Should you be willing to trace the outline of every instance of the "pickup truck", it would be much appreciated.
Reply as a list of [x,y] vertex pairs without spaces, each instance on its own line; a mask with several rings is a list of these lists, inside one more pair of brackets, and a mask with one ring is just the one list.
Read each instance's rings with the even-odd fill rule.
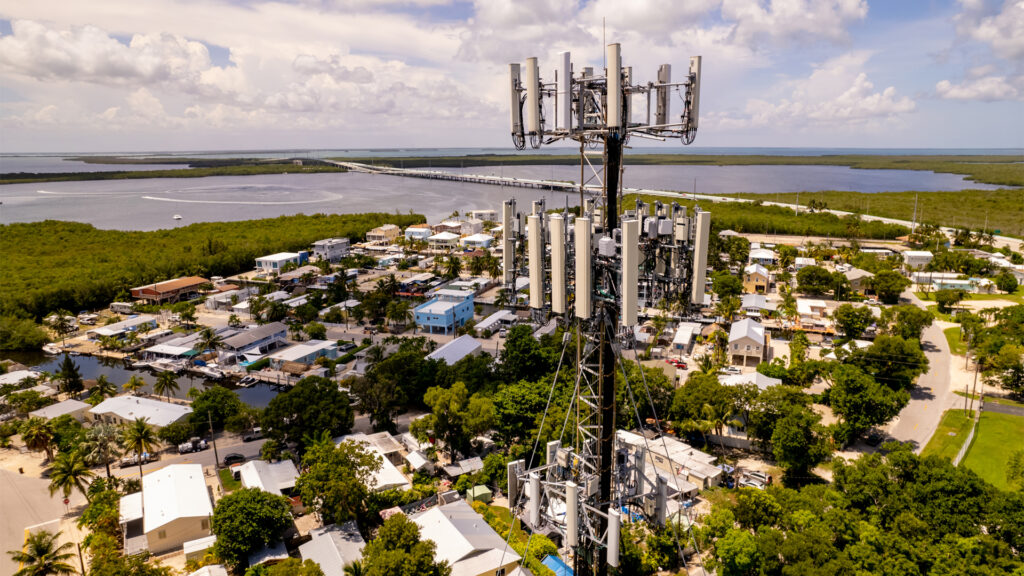
[[[132,454],[121,459],[120,463],[120,467],[123,468],[140,465],[138,455]],[[142,464],[146,464],[158,460],[158,455],[145,452],[142,455]]]
[[209,447],[208,444],[205,440],[198,437],[193,437],[188,441],[178,445],[178,453],[183,454],[205,450]]

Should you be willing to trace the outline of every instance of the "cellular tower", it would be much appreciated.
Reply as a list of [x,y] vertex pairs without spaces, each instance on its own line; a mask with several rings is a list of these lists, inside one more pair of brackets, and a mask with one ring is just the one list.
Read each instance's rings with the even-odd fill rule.
[[[503,267],[506,289],[514,291],[515,278],[525,270],[529,277],[529,307],[538,320],[556,319],[567,327],[562,349],[576,338],[576,379],[572,405],[567,411],[560,439],[546,444],[544,464],[536,467],[533,457],[508,463],[508,494],[511,511],[533,530],[556,538],[573,562],[575,574],[602,575],[619,564],[619,533],[624,509],[634,520],[663,524],[670,520],[674,494],[667,478],[653,471],[652,457],[646,447],[616,443],[616,370],[626,374],[620,353],[631,346],[640,308],[664,301],[679,303],[684,313],[704,304],[710,213],[695,208],[691,213],[678,204],[638,202],[620,215],[623,149],[632,137],[663,141],[678,137],[684,145],[694,142],[698,125],[701,57],[690,58],[688,72],[674,83],[670,64],[660,65],[654,82],[637,83],[632,67],[622,67],[620,44],[606,46],[606,70],[574,69],[569,52],[560,54],[552,83],[541,79],[537,57],[509,65],[512,143],[520,150],[566,140],[578,141],[580,152],[580,213],[546,213],[543,201],[534,202],[525,220],[511,199],[503,204]],[[628,394],[636,411],[636,400],[650,402],[650,394],[630,388]],[[675,117],[670,109],[678,101]]]

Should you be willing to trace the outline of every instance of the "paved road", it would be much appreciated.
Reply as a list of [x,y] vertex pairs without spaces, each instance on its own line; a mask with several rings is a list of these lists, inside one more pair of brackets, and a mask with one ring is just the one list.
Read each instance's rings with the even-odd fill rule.
[[985,402],[983,410],[987,412],[999,413],[1024,417],[1024,407],[1000,404],[992,402]]
[[[25,529],[30,526],[58,519],[64,514],[65,510],[60,494],[51,497],[48,490],[49,480],[0,469],[0,526],[0,574],[12,574],[17,570],[17,566],[6,552],[10,550],[20,549],[23,545]],[[75,491],[70,498],[72,507],[85,503],[85,498]]]
[[[215,462],[214,451],[211,447],[204,451],[181,455],[171,452],[162,452],[159,460],[143,465],[143,473],[146,474],[172,464],[197,463],[206,466],[213,466]],[[248,459],[258,458],[262,446],[265,440],[259,440],[247,443],[243,443],[239,437],[235,436],[217,439],[217,453],[221,461],[227,453],[240,453]],[[122,477],[131,477],[138,478],[139,466],[131,466],[126,468],[113,468],[112,471],[115,476]]]
[[[895,440],[914,443],[916,452],[920,453],[936,430],[944,411],[954,406],[958,398],[951,389],[950,366],[951,352],[941,328],[937,323],[923,330],[922,339],[922,347],[929,361],[929,371],[919,378],[916,386],[911,392],[911,400],[889,427],[888,434]],[[908,295],[916,305],[919,301],[912,295]]]

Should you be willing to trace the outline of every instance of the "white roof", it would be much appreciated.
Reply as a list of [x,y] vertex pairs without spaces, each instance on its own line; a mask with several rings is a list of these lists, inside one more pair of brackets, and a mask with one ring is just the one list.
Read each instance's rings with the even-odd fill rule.
[[147,352],[171,356],[181,356],[193,350],[193,347],[183,346],[176,346],[168,344],[160,344],[144,349],[144,352]]
[[297,258],[299,257],[299,253],[287,252],[282,252],[257,258],[257,261],[264,261],[271,262],[275,261],[279,262]]
[[81,410],[88,409],[90,405],[76,399],[68,399],[39,409],[28,413],[32,417],[41,417],[48,420],[56,418],[66,414],[72,414]]
[[0,385],[13,384],[18,384],[23,380],[27,378],[38,379],[43,375],[39,372],[30,370],[16,370],[4,374],[0,374]]
[[451,503],[436,507],[409,518],[420,527],[421,538],[430,540],[436,544],[435,559],[439,561],[447,561],[452,567],[452,576],[477,575],[522,559],[510,547],[506,547],[504,539],[495,532],[480,515],[473,510],[463,499]]
[[218,564],[210,565],[202,567],[187,576],[228,576],[229,574],[224,565]]
[[118,322],[89,330],[88,329],[87,334],[95,334],[105,336],[111,336],[118,335],[126,331],[133,329],[138,326],[149,323],[155,323],[157,319],[153,316],[143,314]]
[[430,461],[422,452],[417,450],[418,451],[413,451],[407,454],[405,458],[409,465],[414,470],[418,470],[430,463]]
[[282,490],[292,489],[295,485],[295,481],[299,474],[293,460],[284,460],[273,463],[261,460],[251,460],[238,467],[241,483],[246,488],[255,488],[278,495],[282,495]]
[[815,314],[815,309],[823,309],[828,307],[823,300],[817,299],[796,299],[798,314],[805,315]]
[[402,489],[411,489],[412,484],[386,456],[388,447],[381,447],[380,434],[386,434],[397,446],[400,451],[402,446],[385,432],[372,435],[368,435],[359,433],[346,436],[336,440],[337,446],[346,441],[361,442],[369,449],[381,456],[381,467],[374,475],[368,487],[373,491],[381,491],[395,488]]
[[276,352],[269,356],[270,359],[285,362],[296,361],[322,350],[326,350],[337,347],[336,341],[316,340],[310,340],[303,343],[294,345]]
[[120,501],[119,512],[119,523],[126,523],[135,520],[139,520],[143,518],[142,496],[142,492],[136,492],[122,497]]
[[747,384],[754,384],[762,391],[773,385],[777,385],[782,383],[782,379],[773,378],[757,372],[746,374],[737,374],[721,377],[720,382],[724,385],[731,386],[735,386]]
[[464,242],[481,242],[492,241],[494,238],[490,235],[482,233],[479,233],[468,236],[462,240]]
[[683,322],[678,325],[672,344],[677,345],[688,346],[695,334],[699,334],[701,330],[701,325],[693,322]]
[[774,251],[766,248],[759,248],[750,250],[749,259],[776,259],[777,257]]
[[448,366],[453,365],[462,359],[481,350],[482,346],[479,341],[467,334],[459,337],[449,342],[427,355],[426,358],[432,360],[443,360]]
[[933,257],[933,253],[929,251],[919,250],[909,250],[902,253],[906,257],[931,258]]
[[460,235],[455,233],[447,232],[440,232],[429,237],[428,240],[431,241],[447,241],[459,239]]
[[757,342],[763,343],[765,338],[764,327],[759,323],[749,318],[744,319],[733,323],[730,330],[729,339],[729,343],[745,338],[750,338]]
[[852,268],[844,272],[845,277],[849,280],[852,281],[862,278],[869,278],[874,276],[874,274],[870,272],[857,268]]
[[148,533],[180,518],[209,518],[213,513],[202,465],[198,464],[174,464],[143,476],[142,487],[142,496],[144,507],[144,532]]
[[766,296],[759,294],[745,294],[741,296],[741,308],[746,309],[750,308],[767,309],[769,308]]
[[515,317],[514,313],[508,310],[503,309],[492,314],[480,321],[475,327],[479,331],[491,329],[506,318],[511,319]]
[[311,540],[299,546],[299,553],[303,560],[311,560],[319,565],[326,576],[344,576],[344,566],[362,558],[362,552],[365,542],[359,532],[355,522],[351,521],[340,526],[333,524],[319,528],[315,528],[310,531]]
[[144,417],[151,424],[158,427],[163,427],[175,422],[192,412],[192,407],[131,395],[108,398],[88,411],[98,415],[111,413],[125,420],[133,420]]
[[744,268],[744,274],[758,274],[763,276],[767,278],[769,274],[768,270],[763,266],[756,263],[752,263]]
[[797,257],[794,262],[798,265],[806,265],[808,266],[817,264],[815,258],[805,257]]

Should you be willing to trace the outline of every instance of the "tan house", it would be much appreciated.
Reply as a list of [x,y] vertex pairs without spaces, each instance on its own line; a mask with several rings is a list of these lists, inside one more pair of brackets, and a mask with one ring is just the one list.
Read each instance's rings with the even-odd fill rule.
[[768,292],[770,281],[770,275],[768,270],[761,264],[754,263],[744,267],[743,278],[743,284],[744,292],[751,294],[764,294]]
[[386,224],[368,231],[366,237],[368,243],[391,243],[397,238],[400,232],[400,228],[396,225],[392,224]]
[[731,363],[743,366],[756,366],[766,359],[767,344],[764,327],[759,323],[749,318],[733,323],[730,330],[728,345],[729,358]]
[[521,558],[505,541],[465,500],[459,500],[410,516],[410,520],[419,526],[422,539],[435,542],[435,561],[446,561],[451,568],[451,576],[480,576],[511,575],[518,569]]
[[867,271],[856,268],[852,268],[844,273],[845,276],[850,283],[852,290],[860,294],[864,294],[871,289],[871,280],[874,276],[874,274]]
[[184,543],[210,536],[210,521],[213,511],[208,487],[200,464],[174,464],[145,475],[142,481],[142,491],[122,497],[120,503],[120,522],[124,535],[124,554],[129,555],[147,550],[157,555],[181,549]]

